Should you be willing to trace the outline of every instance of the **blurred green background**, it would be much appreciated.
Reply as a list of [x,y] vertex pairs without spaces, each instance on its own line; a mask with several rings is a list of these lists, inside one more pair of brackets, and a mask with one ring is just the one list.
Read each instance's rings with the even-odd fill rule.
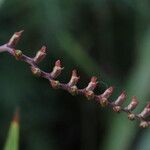
[[[87,85],[92,75],[97,75],[100,84],[95,93],[101,93],[110,85],[115,85],[116,89],[112,99],[116,99],[119,94],[122,90],[126,89],[128,96],[127,103],[129,102],[132,95],[136,95],[140,101],[140,105],[135,112],[140,112],[147,103],[150,98],[150,16],[150,0],[144,0],[71,0],[0,0],[0,44],[4,44],[15,31],[25,30],[22,39],[16,47],[28,55],[33,56],[42,45],[48,46],[48,54],[46,58],[39,66],[46,71],[51,71],[55,60],[61,59],[65,68],[59,79],[64,82],[68,82],[72,69],[77,68],[81,78],[79,85],[80,89]],[[138,129],[138,122],[130,122],[125,114],[116,114],[108,109],[103,109],[97,104],[88,101],[80,96],[74,97],[64,91],[51,89],[48,82],[41,78],[35,78],[31,73],[27,64],[16,61],[13,57],[3,52],[0,56],[0,150],[4,147],[11,119],[16,107],[20,107],[21,122],[20,123],[20,140],[19,144],[20,150],[116,150],[150,150],[150,129]]]

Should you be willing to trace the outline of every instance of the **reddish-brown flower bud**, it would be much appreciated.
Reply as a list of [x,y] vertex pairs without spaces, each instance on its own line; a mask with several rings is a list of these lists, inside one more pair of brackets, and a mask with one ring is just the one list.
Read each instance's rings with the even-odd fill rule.
[[45,57],[46,55],[46,47],[45,46],[41,46],[43,47],[37,52],[35,57],[34,58],[34,62],[37,63],[41,62]]
[[150,103],[148,103],[144,109],[139,115],[140,117],[145,118],[149,116],[150,114]]
[[136,97],[134,96],[133,96],[131,101],[129,105],[125,108],[126,110],[130,111],[134,110],[137,106],[138,105],[138,101]]
[[14,55],[17,61],[18,60],[22,57],[22,51],[21,50],[17,50],[13,49]]
[[31,69],[32,73],[37,76],[40,76],[41,74],[41,70],[39,68],[32,66]]
[[61,86],[60,85],[59,81],[54,80],[50,80],[50,81],[52,88],[57,89]]
[[61,71],[65,68],[61,67],[61,62],[62,61],[58,60],[55,62],[55,65],[52,72],[50,73],[51,77],[55,79],[56,78],[61,74]]
[[78,71],[74,70],[73,69],[71,78],[68,84],[68,86],[72,87],[72,86],[76,85],[80,77],[78,75],[77,77],[77,72]]
[[114,103],[114,104],[119,106],[122,105],[126,98],[126,94],[124,90],[121,94]]
[[12,122],[18,125],[20,120],[19,109],[20,108],[17,108],[14,114]]
[[149,125],[147,121],[141,121],[139,126],[142,128],[147,128]]
[[12,35],[14,36],[12,36],[7,44],[9,47],[15,47],[18,42],[19,41],[21,36],[23,32],[23,29],[22,31],[16,32]]
[[103,94],[101,94],[101,97],[109,98],[113,93],[114,89],[114,87],[113,86],[109,87],[109,88],[105,90]]
[[97,81],[97,77],[94,76],[92,77],[90,82],[86,88],[86,91],[93,91],[96,87],[98,82]]

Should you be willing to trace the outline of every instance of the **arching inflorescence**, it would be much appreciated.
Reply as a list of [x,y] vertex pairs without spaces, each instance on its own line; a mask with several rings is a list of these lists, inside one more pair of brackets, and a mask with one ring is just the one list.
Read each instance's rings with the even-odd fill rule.
[[118,113],[123,112],[127,113],[129,121],[130,120],[138,120],[140,123],[139,127],[145,128],[149,126],[150,126],[150,121],[147,120],[147,118],[150,114],[150,103],[147,104],[141,113],[137,114],[133,113],[133,110],[137,107],[138,103],[138,99],[134,96],[131,98],[131,102],[127,105],[129,106],[123,107],[122,105],[126,99],[126,95],[125,91],[122,92],[114,102],[113,100],[113,102],[109,100],[110,96],[114,93],[114,88],[115,87],[111,86],[105,90],[102,94],[98,95],[94,94],[94,90],[98,84],[97,79],[94,75],[87,86],[86,88],[80,89],[76,86],[80,78],[77,74],[77,70],[73,70],[72,73],[70,80],[68,83],[61,83],[61,82],[57,80],[57,78],[61,73],[64,68],[62,67],[60,59],[56,61],[52,71],[49,73],[44,71],[38,67],[38,63],[39,63],[45,58],[46,54],[46,47],[44,46],[39,50],[33,58],[28,56],[24,54],[23,53],[22,51],[15,48],[16,45],[20,39],[23,32],[24,31],[18,31],[20,32],[15,32],[8,42],[5,44],[0,46],[0,52],[7,52],[13,56],[18,60],[24,61],[30,65],[32,73],[37,76],[42,77],[48,80],[53,89],[62,89],[66,91],[67,91],[73,95],[81,95],[85,96],[88,100],[94,100],[99,103],[102,107],[109,107],[113,109],[113,111],[117,112]]

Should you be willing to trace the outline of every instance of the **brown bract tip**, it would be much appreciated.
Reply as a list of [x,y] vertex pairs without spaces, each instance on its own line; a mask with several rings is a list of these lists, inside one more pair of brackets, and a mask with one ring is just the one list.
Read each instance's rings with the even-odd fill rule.
[[12,122],[17,123],[18,124],[20,119],[19,114],[19,108],[17,108],[14,114]]

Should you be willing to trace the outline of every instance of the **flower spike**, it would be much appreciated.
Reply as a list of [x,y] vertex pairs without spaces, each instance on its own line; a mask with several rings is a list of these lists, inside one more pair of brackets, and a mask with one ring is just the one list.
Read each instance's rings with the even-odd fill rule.
[[118,100],[112,101],[114,100],[108,100],[113,93],[114,92],[114,88],[115,87],[111,86],[108,88],[101,94],[95,95],[94,91],[97,85],[97,79],[94,75],[91,79],[86,88],[81,89],[77,88],[76,84],[78,83],[80,77],[77,75],[77,71],[75,70],[72,71],[72,75],[70,81],[67,83],[62,83],[58,80],[55,79],[60,75],[63,68],[61,64],[61,61],[59,60],[56,61],[52,71],[51,73],[43,71],[43,70],[39,68],[38,63],[42,61],[45,58],[46,54],[46,47],[44,46],[37,52],[34,58],[30,57],[26,55],[20,50],[16,50],[15,47],[19,40],[23,31],[19,31],[21,32],[15,32],[11,38],[10,38],[9,42],[0,46],[0,52],[7,52],[18,60],[24,61],[25,62],[30,65],[32,73],[37,76],[47,79],[50,83],[50,84],[54,89],[58,89],[58,88],[66,91],[72,94],[73,95],[80,95],[84,96],[89,100],[93,100],[99,103],[103,107],[108,107],[112,109],[116,112],[124,112],[128,115],[128,119],[133,120],[135,120],[139,121],[139,126],[143,128],[145,128],[150,126],[150,121],[146,118],[150,116],[150,103],[147,104],[143,111],[139,114],[133,113],[132,111],[136,108],[138,104],[138,99],[134,96],[133,95],[131,102],[124,108],[122,105],[124,102],[126,98],[126,93],[123,91],[117,99]]

